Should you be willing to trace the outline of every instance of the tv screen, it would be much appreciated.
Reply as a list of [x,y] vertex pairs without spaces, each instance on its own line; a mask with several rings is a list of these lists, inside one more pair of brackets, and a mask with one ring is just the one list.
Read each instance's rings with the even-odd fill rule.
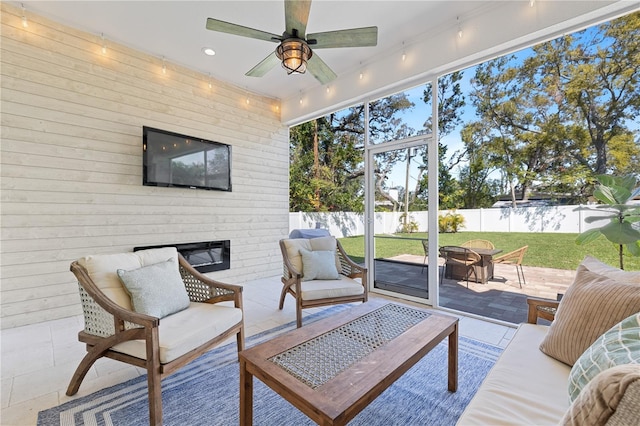
[[192,137],[144,126],[143,131],[143,185],[151,186],[182,187],[213,190],[231,191],[231,146],[226,144]]

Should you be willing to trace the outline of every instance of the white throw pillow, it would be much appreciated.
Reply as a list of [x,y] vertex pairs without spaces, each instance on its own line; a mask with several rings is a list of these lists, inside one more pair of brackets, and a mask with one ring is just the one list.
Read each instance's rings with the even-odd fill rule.
[[303,281],[318,280],[336,280],[340,278],[335,262],[335,251],[325,250],[311,251],[301,248],[300,251],[303,267]]
[[118,268],[117,273],[130,296],[134,311],[156,317],[161,318],[185,309],[189,306],[190,301],[175,259],[170,260],[128,271]]

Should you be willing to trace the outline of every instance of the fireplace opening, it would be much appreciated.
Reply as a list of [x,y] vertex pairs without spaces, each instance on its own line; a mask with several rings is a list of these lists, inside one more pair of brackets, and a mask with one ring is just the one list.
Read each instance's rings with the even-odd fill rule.
[[211,241],[176,244],[168,244],[152,246],[134,247],[134,251],[166,247],[175,247],[182,256],[197,270],[202,273],[230,269],[230,240],[220,240],[216,241]]

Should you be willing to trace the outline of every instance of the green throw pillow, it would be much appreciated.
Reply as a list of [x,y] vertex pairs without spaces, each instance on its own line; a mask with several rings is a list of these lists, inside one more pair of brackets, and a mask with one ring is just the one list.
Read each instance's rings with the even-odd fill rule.
[[130,297],[134,311],[156,317],[161,318],[185,309],[189,306],[190,301],[175,259],[169,260],[137,269],[128,271],[121,269],[116,270],[118,275]]
[[615,366],[625,364],[640,364],[640,312],[628,317],[614,326],[597,339],[578,359],[571,370],[569,378],[569,391],[570,401],[573,402],[592,379],[601,372]]
[[301,248],[300,252],[302,260],[303,272],[302,281],[319,280],[336,280],[340,278],[336,265],[335,256],[335,252],[322,250],[316,251],[311,251]]

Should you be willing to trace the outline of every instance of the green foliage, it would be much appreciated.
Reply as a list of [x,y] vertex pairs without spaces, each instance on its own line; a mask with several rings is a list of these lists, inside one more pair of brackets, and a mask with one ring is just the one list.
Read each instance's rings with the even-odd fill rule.
[[582,201],[590,191],[590,183],[595,175],[609,173],[618,174],[637,173],[640,156],[640,145],[634,137],[635,125],[640,115],[640,12],[636,12],[582,31],[534,46],[531,55],[523,60],[521,56],[505,56],[479,65],[472,81],[474,89],[469,97],[477,110],[478,120],[475,124],[485,131],[474,131],[473,136],[463,142],[481,148],[489,162],[501,171],[514,198],[525,198],[531,188],[558,194],[571,201]]
[[[361,104],[291,128],[290,133],[290,211],[349,211],[362,212],[364,208],[364,160],[363,156],[364,134],[364,108]],[[414,106],[404,94],[397,94],[370,103],[369,128],[371,139],[378,142],[396,139],[414,131],[395,116]],[[374,170],[376,181],[376,199],[380,196],[390,200],[391,198],[385,191],[385,182],[395,163],[405,158],[401,155],[391,152],[382,155]]]
[[635,228],[633,224],[640,221],[640,206],[627,204],[634,196],[640,194],[640,188],[635,189],[636,185],[636,178],[630,175],[623,177],[616,177],[604,175],[600,175],[596,177],[599,183],[593,193],[594,198],[603,203],[593,207],[588,206],[577,208],[581,210],[592,210],[609,213],[601,216],[591,216],[584,220],[588,223],[606,220],[606,224],[598,228],[594,228],[581,233],[576,239],[576,244],[584,244],[595,240],[602,235],[608,240],[618,246],[620,268],[624,270],[624,247],[632,256],[640,256],[640,230]]
[[356,134],[340,134],[336,131],[332,116],[322,118],[290,128],[290,211],[348,211],[363,212],[363,161],[361,144]]
[[454,211],[448,213],[444,215],[439,215],[438,220],[439,233],[457,233],[464,225],[465,220],[463,215],[459,214]]
[[405,224],[405,214],[403,213],[400,217],[399,219],[400,223],[400,228],[399,232],[404,233],[408,233],[410,234],[418,231],[418,224],[410,214]]

